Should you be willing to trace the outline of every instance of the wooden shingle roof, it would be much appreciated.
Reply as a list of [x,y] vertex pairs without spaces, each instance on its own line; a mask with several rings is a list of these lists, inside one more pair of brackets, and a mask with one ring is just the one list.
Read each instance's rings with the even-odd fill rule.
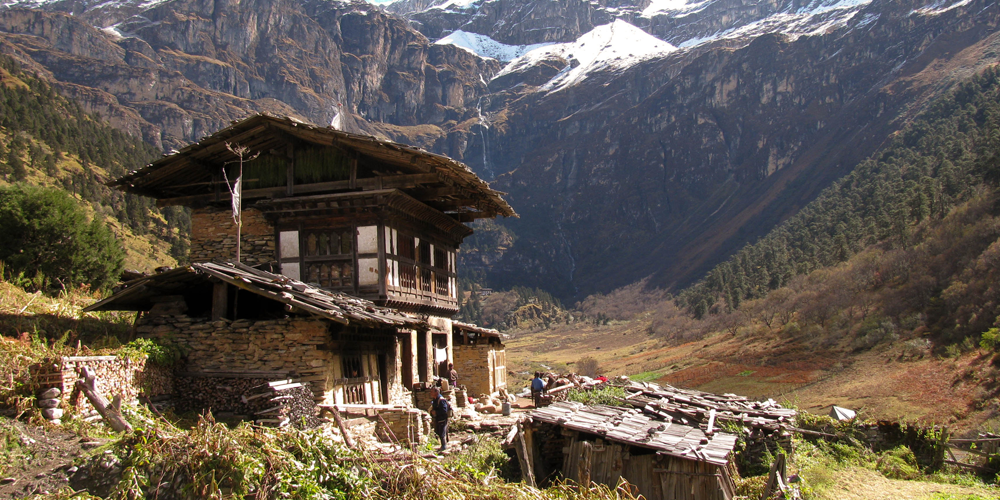
[[[195,143],[111,182],[109,186],[157,199],[160,205],[190,205],[204,201],[209,195],[214,202],[226,202],[229,198],[225,186],[221,190],[222,200],[213,197],[218,191],[219,167],[237,160],[226,144],[238,144],[252,153],[279,150],[293,143],[332,147],[377,167],[376,177],[346,181],[305,184],[292,188],[295,195],[328,193],[343,190],[374,189],[405,189],[411,195],[454,216],[462,222],[499,216],[516,217],[516,213],[502,197],[502,193],[492,189],[466,165],[450,158],[407,145],[309,124],[290,118],[258,114],[237,122]],[[279,198],[290,195],[285,186],[244,190],[244,200]]]
[[287,305],[296,310],[344,324],[357,324],[371,327],[388,326],[426,330],[430,328],[425,321],[402,313],[394,309],[376,306],[373,302],[341,293],[330,291],[280,275],[230,262],[226,263],[197,263],[126,282],[118,292],[83,309],[83,311],[132,310],[149,310],[155,298],[179,293],[188,288],[215,279],[247,291]]
[[725,466],[736,443],[736,437],[727,433],[716,431],[709,433],[699,427],[657,418],[638,409],[614,407],[602,405],[588,406],[582,403],[567,401],[558,403],[532,411],[529,415],[532,420],[556,425],[581,432],[600,436],[610,441],[651,449],[660,454]]

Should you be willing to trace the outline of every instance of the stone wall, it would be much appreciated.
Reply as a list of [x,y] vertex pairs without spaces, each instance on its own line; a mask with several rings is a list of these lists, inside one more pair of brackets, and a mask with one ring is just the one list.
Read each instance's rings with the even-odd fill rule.
[[376,428],[376,433],[381,441],[408,444],[425,444],[431,429],[431,423],[430,416],[424,411],[412,408],[379,410],[379,414],[385,423],[379,422]]
[[83,367],[89,367],[96,375],[96,391],[110,401],[115,396],[121,396],[123,403],[136,404],[139,396],[154,397],[173,393],[173,379],[170,369],[147,363],[146,359],[132,359],[113,356],[72,356],[52,359],[48,359],[32,368],[32,379],[39,389],[58,388],[61,392],[60,399],[64,408],[74,407],[83,414],[95,410],[90,402],[75,386],[76,381],[82,377]]
[[290,318],[254,321],[242,319],[231,322],[219,320],[215,322],[184,316],[143,317],[137,331],[140,336],[175,342],[186,352],[186,366],[182,369],[193,373],[218,372],[264,372],[283,371],[310,384],[318,401],[329,403],[330,392],[333,388],[332,353],[320,348],[329,342],[327,322],[317,319]]
[[[215,260],[235,261],[237,228],[232,218],[232,211],[227,209],[204,208],[194,210],[191,216],[191,243],[189,257],[190,262],[205,262]],[[243,210],[243,222],[241,234],[241,262],[248,265],[257,265],[263,263],[276,262],[274,227],[266,220],[262,212],[252,208]]]
[[506,388],[505,347],[501,344],[476,344],[472,345],[454,345],[454,359],[455,369],[458,373],[458,385],[466,387],[469,396],[477,398],[483,394],[492,395],[497,393],[500,388]]

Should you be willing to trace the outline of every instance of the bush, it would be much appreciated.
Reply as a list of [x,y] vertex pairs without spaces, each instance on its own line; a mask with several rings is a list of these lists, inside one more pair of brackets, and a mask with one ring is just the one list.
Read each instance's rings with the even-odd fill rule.
[[566,399],[590,405],[596,405],[601,404],[611,406],[631,406],[619,400],[625,398],[627,394],[624,388],[615,386],[605,386],[600,388],[591,390],[570,389]]
[[118,351],[119,356],[135,359],[147,356],[150,363],[168,367],[179,361],[183,354],[178,345],[168,342],[158,342],[151,339],[142,338],[138,338],[121,347]]
[[106,289],[116,282],[123,268],[124,251],[112,232],[99,220],[87,221],[87,216],[76,201],[63,191],[20,184],[0,189],[0,260],[5,263],[7,274],[29,280],[35,289],[65,290],[81,285],[88,285],[93,289]]
[[892,479],[915,479],[920,476],[920,471],[917,465],[915,456],[913,452],[910,448],[902,445],[885,452],[880,456],[876,462],[876,469],[886,477]]
[[980,347],[990,350],[1000,350],[1000,329],[996,328],[991,328],[981,334]]

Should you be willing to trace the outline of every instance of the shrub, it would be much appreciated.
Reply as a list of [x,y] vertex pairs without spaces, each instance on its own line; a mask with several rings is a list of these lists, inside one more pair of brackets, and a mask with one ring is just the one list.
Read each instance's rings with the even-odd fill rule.
[[158,342],[152,339],[138,338],[121,347],[118,351],[119,356],[135,359],[140,357],[147,356],[150,363],[156,364],[162,366],[169,366],[179,361],[183,354],[177,345],[169,342]]
[[892,479],[915,479],[920,476],[920,471],[917,465],[915,456],[913,452],[910,448],[902,445],[882,453],[876,462],[876,469],[886,477]]
[[611,406],[630,406],[625,403],[621,403],[620,399],[624,399],[627,395],[624,388],[615,386],[605,386],[600,388],[591,390],[570,389],[567,398],[569,400],[583,403],[589,405],[594,405],[601,404]]
[[20,184],[0,189],[0,260],[5,262],[8,274],[33,281],[35,289],[65,290],[80,285],[88,285],[93,289],[105,289],[117,281],[124,264],[124,251],[112,232],[99,220],[87,221],[87,216],[78,203],[63,191]]
[[1000,329],[994,327],[981,334],[980,347],[990,350],[1000,350]]

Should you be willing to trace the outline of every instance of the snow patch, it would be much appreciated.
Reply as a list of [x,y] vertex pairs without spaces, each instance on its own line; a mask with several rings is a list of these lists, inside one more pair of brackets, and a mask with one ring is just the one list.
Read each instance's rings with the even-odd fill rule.
[[652,17],[659,14],[662,14],[677,18],[684,17],[699,12],[709,5],[714,0],[693,0],[652,0],[648,7],[641,12],[641,17]]
[[473,7],[473,5],[479,0],[447,0],[441,4],[433,5],[425,10],[439,9],[447,11],[448,10],[465,10]]
[[973,0],[962,0],[949,6],[947,1],[942,0],[919,9],[915,9],[911,14],[932,15],[939,15],[954,9],[969,5]]
[[622,20],[617,20],[609,24],[597,27],[574,42],[550,45],[533,50],[509,63],[494,78],[525,69],[548,59],[560,58],[570,62],[565,68],[548,82],[542,86],[540,90],[554,92],[585,80],[590,74],[600,71],[619,71],[646,60],[666,55],[678,49],[674,46],[650,35],[638,28]]
[[443,45],[447,44],[454,45],[467,50],[484,58],[490,58],[505,62],[515,59],[531,51],[551,44],[546,43],[527,45],[510,45],[504,44],[484,35],[457,30],[451,34],[433,43]]
[[118,30],[116,26],[109,26],[107,27],[101,28],[102,31],[109,35],[115,40],[120,40],[126,37]]
[[[845,26],[865,6],[872,0],[817,0],[808,4],[797,10],[778,13],[757,21],[709,35],[692,38],[681,43],[677,47],[684,49],[719,40],[746,38],[750,38],[769,33],[780,33],[788,36],[793,40],[803,36],[820,35],[830,30]],[[863,22],[871,23],[875,19],[864,18]]]

